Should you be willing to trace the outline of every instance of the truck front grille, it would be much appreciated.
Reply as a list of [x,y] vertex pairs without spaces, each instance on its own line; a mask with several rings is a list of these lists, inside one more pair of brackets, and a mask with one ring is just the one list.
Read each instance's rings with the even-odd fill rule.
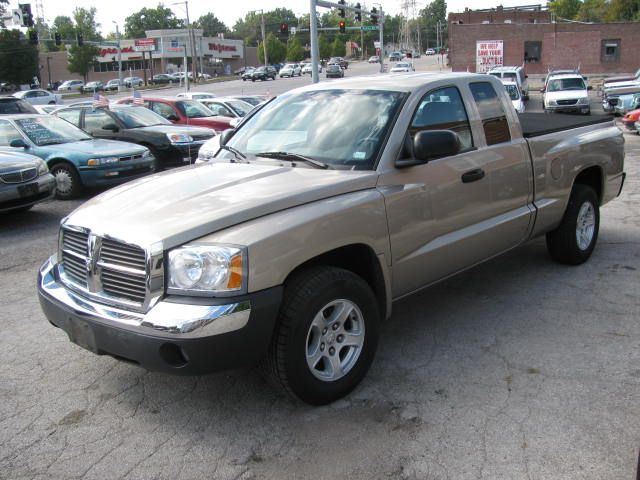
[[557,104],[563,106],[574,105],[576,104],[578,100],[576,99],[569,99],[565,100],[557,100]]
[[13,171],[7,172],[0,174],[0,180],[4,183],[10,184],[17,183],[21,183],[26,182],[32,180],[37,177],[38,169],[34,167],[35,168],[31,168]]
[[142,310],[149,298],[147,255],[146,251],[140,247],[106,237],[96,236],[85,230],[63,228],[61,232],[61,253],[62,277],[91,296],[101,298],[108,302],[124,303]]

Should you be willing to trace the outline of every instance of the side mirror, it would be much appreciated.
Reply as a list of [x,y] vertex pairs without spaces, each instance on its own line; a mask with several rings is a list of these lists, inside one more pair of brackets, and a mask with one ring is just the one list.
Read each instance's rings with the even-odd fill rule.
[[243,118],[237,117],[231,120],[229,125],[230,127],[230,128],[234,129],[238,126],[242,119]]
[[525,75],[524,77],[525,79],[528,78],[528,75]]
[[25,148],[25,149],[29,148],[29,147],[23,139],[15,139],[11,141],[9,145],[13,148]]
[[220,135],[220,137],[219,142],[221,146],[224,146],[232,136],[236,130],[232,129],[225,129]]
[[587,88],[587,90],[593,90],[593,86],[592,85],[588,85]]
[[545,87],[542,87],[540,90],[541,93],[545,93],[546,89]]
[[460,139],[456,133],[450,130],[424,130],[416,133],[413,140],[413,158],[405,160],[400,160],[396,161],[396,168],[403,168],[416,165],[424,164],[433,159],[447,156],[456,155],[461,149]]
[[178,121],[179,119],[180,118],[176,115],[174,114],[170,114],[168,115],[167,115],[166,119],[170,121]]
[[110,123],[105,125],[102,127],[102,130],[106,130],[111,131],[115,133],[119,131],[119,127],[115,124],[114,123]]

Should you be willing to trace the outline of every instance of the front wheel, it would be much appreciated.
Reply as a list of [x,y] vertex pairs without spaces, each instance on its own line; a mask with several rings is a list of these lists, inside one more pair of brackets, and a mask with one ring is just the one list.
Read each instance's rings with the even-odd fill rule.
[[56,197],[62,200],[66,200],[74,198],[78,196],[82,190],[82,185],[79,176],[74,167],[65,163],[58,163],[51,168],[51,173],[56,181]]
[[555,230],[546,234],[546,240],[547,248],[552,258],[557,262],[570,265],[578,265],[586,261],[591,255],[596,244],[599,231],[599,203],[597,194],[592,187],[581,184],[575,184],[572,190],[566,210],[561,223]]
[[321,266],[302,271],[293,275],[287,282],[277,327],[269,352],[263,363],[263,369],[271,382],[281,387],[292,396],[312,405],[322,405],[330,403],[348,394],[360,383],[372,363],[378,342],[380,319],[380,313],[375,295],[367,283],[360,277],[349,271],[338,268]]

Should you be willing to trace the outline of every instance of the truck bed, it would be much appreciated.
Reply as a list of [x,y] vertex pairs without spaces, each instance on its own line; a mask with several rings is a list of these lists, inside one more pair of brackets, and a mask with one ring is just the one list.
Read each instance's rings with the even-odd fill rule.
[[613,118],[609,115],[588,115],[584,116],[540,113],[523,113],[518,115],[521,125],[524,137],[527,138],[535,137],[570,129],[602,123],[611,122]]

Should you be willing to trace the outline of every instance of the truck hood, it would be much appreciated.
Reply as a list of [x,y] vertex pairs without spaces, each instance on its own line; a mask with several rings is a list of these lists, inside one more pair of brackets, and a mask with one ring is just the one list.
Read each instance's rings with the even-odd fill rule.
[[587,89],[583,90],[566,90],[550,92],[545,92],[545,101],[547,102],[551,100],[557,101],[558,100],[563,100],[583,98],[588,96]]
[[161,241],[165,250],[225,228],[279,211],[333,196],[375,187],[379,175],[374,171],[323,170],[300,167],[278,166],[216,162],[216,163],[191,166],[143,178],[110,190],[83,204],[66,219],[66,223],[91,229],[98,234],[105,234],[140,245],[150,245]]
[[640,87],[640,81],[636,80],[631,80],[627,81],[615,82],[608,83],[605,85],[604,90],[608,91],[609,90],[617,88],[626,87]]
[[169,125],[156,125],[136,128],[132,130],[138,131],[168,134],[187,134],[195,138],[201,139],[202,138],[209,138],[215,135],[215,131],[205,127],[192,126],[186,125],[173,124]]

